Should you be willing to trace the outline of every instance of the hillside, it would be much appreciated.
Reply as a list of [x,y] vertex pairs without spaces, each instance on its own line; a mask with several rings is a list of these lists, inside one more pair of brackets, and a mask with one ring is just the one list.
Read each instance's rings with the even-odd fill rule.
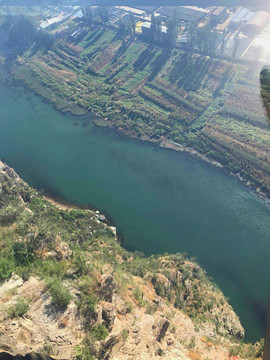
[[[78,25],[71,20],[64,29],[60,26],[54,30],[56,40],[48,47],[43,47],[40,39],[35,43],[26,43],[24,48],[15,48],[19,55],[11,68],[15,78],[53,103],[59,110],[81,115],[91,112],[97,115],[97,124],[116,128],[128,135],[159,143],[169,140],[196,150],[221,163],[225,168],[246,180],[247,184],[268,195],[270,194],[269,131],[260,97],[259,75],[261,68],[260,64],[232,60],[189,51],[179,47],[175,48],[163,47],[145,42],[142,38],[123,34],[113,27],[105,27],[100,24],[85,25],[79,37],[71,36]],[[10,32],[4,27],[4,33],[8,37]],[[6,65],[10,62],[2,60]]]
[[63,359],[87,360],[92,359],[155,359],[160,356],[165,359],[227,359],[228,354],[237,354],[241,360],[258,358],[261,353],[261,345],[246,344],[241,340],[245,333],[238,318],[217,286],[210,281],[199,265],[191,261],[181,254],[152,256],[147,258],[140,254],[127,252],[121,247],[114,229],[105,224],[101,213],[58,205],[47,200],[21,180],[11,168],[0,161],[0,323],[0,351],[25,354],[31,352],[50,354]]

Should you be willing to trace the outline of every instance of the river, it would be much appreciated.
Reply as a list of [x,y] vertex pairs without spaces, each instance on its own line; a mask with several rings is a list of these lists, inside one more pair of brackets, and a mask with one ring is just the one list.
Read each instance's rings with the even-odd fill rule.
[[96,207],[105,212],[121,231],[124,247],[130,250],[139,250],[147,254],[167,252],[185,252],[191,257],[195,257],[230,300],[244,327],[249,340],[255,340],[263,336],[267,295],[270,283],[270,206],[255,195],[236,179],[226,175],[224,171],[214,167],[187,154],[159,148],[151,144],[128,138],[108,128],[100,128],[94,125],[90,116],[82,118],[60,113],[36,95],[20,87],[13,87],[1,84],[0,89],[0,157],[16,170],[21,177],[31,185],[57,194],[69,202]]

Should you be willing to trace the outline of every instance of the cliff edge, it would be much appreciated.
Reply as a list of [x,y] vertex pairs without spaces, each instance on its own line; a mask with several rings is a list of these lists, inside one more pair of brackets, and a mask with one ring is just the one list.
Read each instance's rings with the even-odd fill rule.
[[210,281],[201,267],[181,254],[144,256],[124,250],[118,240],[115,229],[107,225],[101,213],[77,208],[65,208],[47,200],[38,192],[21,180],[15,171],[0,161],[0,353],[21,354],[35,353],[49,355],[53,358],[82,360],[99,359],[125,360],[130,359],[172,359],[193,360],[228,359],[228,355],[237,355],[239,359],[252,359],[261,357],[262,344],[251,345],[243,343],[244,331],[237,316],[220,290]]

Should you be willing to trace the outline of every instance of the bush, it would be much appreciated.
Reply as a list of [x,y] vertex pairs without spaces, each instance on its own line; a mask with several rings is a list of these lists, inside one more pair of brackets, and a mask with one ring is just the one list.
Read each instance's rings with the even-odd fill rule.
[[15,264],[18,266],[22,265],[23,266],[27,265],[32,262],[33,262],[34,258],[33,248],[30,243],[16,242],[12,244],[13,255],[15,260]]
[[108,332],[105,326],[101,324],[98,324],[95,328],[94,327],[93,334],[96,339],[100,341],[105,339],[108,335]]
[[133,294],[134,298],[138,301],[140,307],[142,307],[146,305],[146,301],[143,298],[143,294],[141,290],[140,290],[138,286],[134,289]]
[[38,272],[40,276],[44,277],[48,276],[49,277],[59,278],[60,279],[64,277],[65,275],[65,270],[64,263],[63,261],[59,261],[48,259],[45,261],[43,261],[39,263],[40,265],[39,271]]
[[91,317],[94,313],[96,303],[96,299],[93,295],[89,294],[85,294],[83,293],[82,292],[80,301],[78,307],[78,308],[81,314],[86,318],[87,318]]
[[127,311],[127,313],[131,313],[133,309],[133,307],[131,303],[127,303],[126,305]]
[[0,209],[0,225],[2,226],[6,226],[10,225],[15,222],[21,210],[18,206],[12,204],[8,204],[10,205],[5,206]]
[[4,281],[10,277],[13,269],[13,265],[14,265],[10,259],[3,257],[4,258],[0,258],[0,283]]
[[261,339],[260,341],[255,344],[256,351],[255,356],[257,357],[261,357],[263,356],[264,344],[264,339]]
[[88,333],[86,333],[86,338],[85,338],[80,346],[76,346],[75,350],[76,350],[75,360],[94,360],[94,358],[95,350],[93,346],[94,340],[92,334]]
[[129,333],[125,328],[122,332],[122,335],[121,333],[123,341],[126,342],[127,338],[128,340]]
[[47,286],[52,299],[52,304],[53,304],[59,307],[65,307],[70,303],[71,299],[71,295],[69,290],[67,287],[63,286],[60,280],[56,278],[52,278],[47,281]]
[[15,273],[20,276],[23,280],[23,281],[27,281],[29,279],[33,272],[33,269],[31,265],[27,266],[22,266],[18,267],[15,269],[14,270]]
[[54,355],[54,353],[53,349],[51,345],[47,343],[46,342],[43,346],[42,350],[41,351],[42,354],[49,355]]
[[8,316],[11,318],[20,317],[22,316],[27,312],[29,308],[29,304],[22,298],[18,298],[17,301],[17,303],[8,307],[7,312]]

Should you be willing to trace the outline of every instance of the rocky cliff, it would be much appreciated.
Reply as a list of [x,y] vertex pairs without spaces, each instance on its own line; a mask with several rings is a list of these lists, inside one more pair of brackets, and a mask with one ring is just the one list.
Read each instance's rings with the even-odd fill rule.
[[228,355],[237,355],[239,359],[251,359],[261,356],[261,344],[253,345],[243,343],[244,331],[238,318],[222,293],[208,278],[202,268],[181,254],[152,256],[147,258],[140,254],[127,252],[121,246],[117,238],[115,229],[108,226],[98,212],[63,207],[45,199],[36,191],[23,182],[11,168],[0,161],[0,350],[0,356],[32,353],[49,355],[53,358],[82,360],[101,359],[125,360],[130,359],[200,359],[228,359]]

